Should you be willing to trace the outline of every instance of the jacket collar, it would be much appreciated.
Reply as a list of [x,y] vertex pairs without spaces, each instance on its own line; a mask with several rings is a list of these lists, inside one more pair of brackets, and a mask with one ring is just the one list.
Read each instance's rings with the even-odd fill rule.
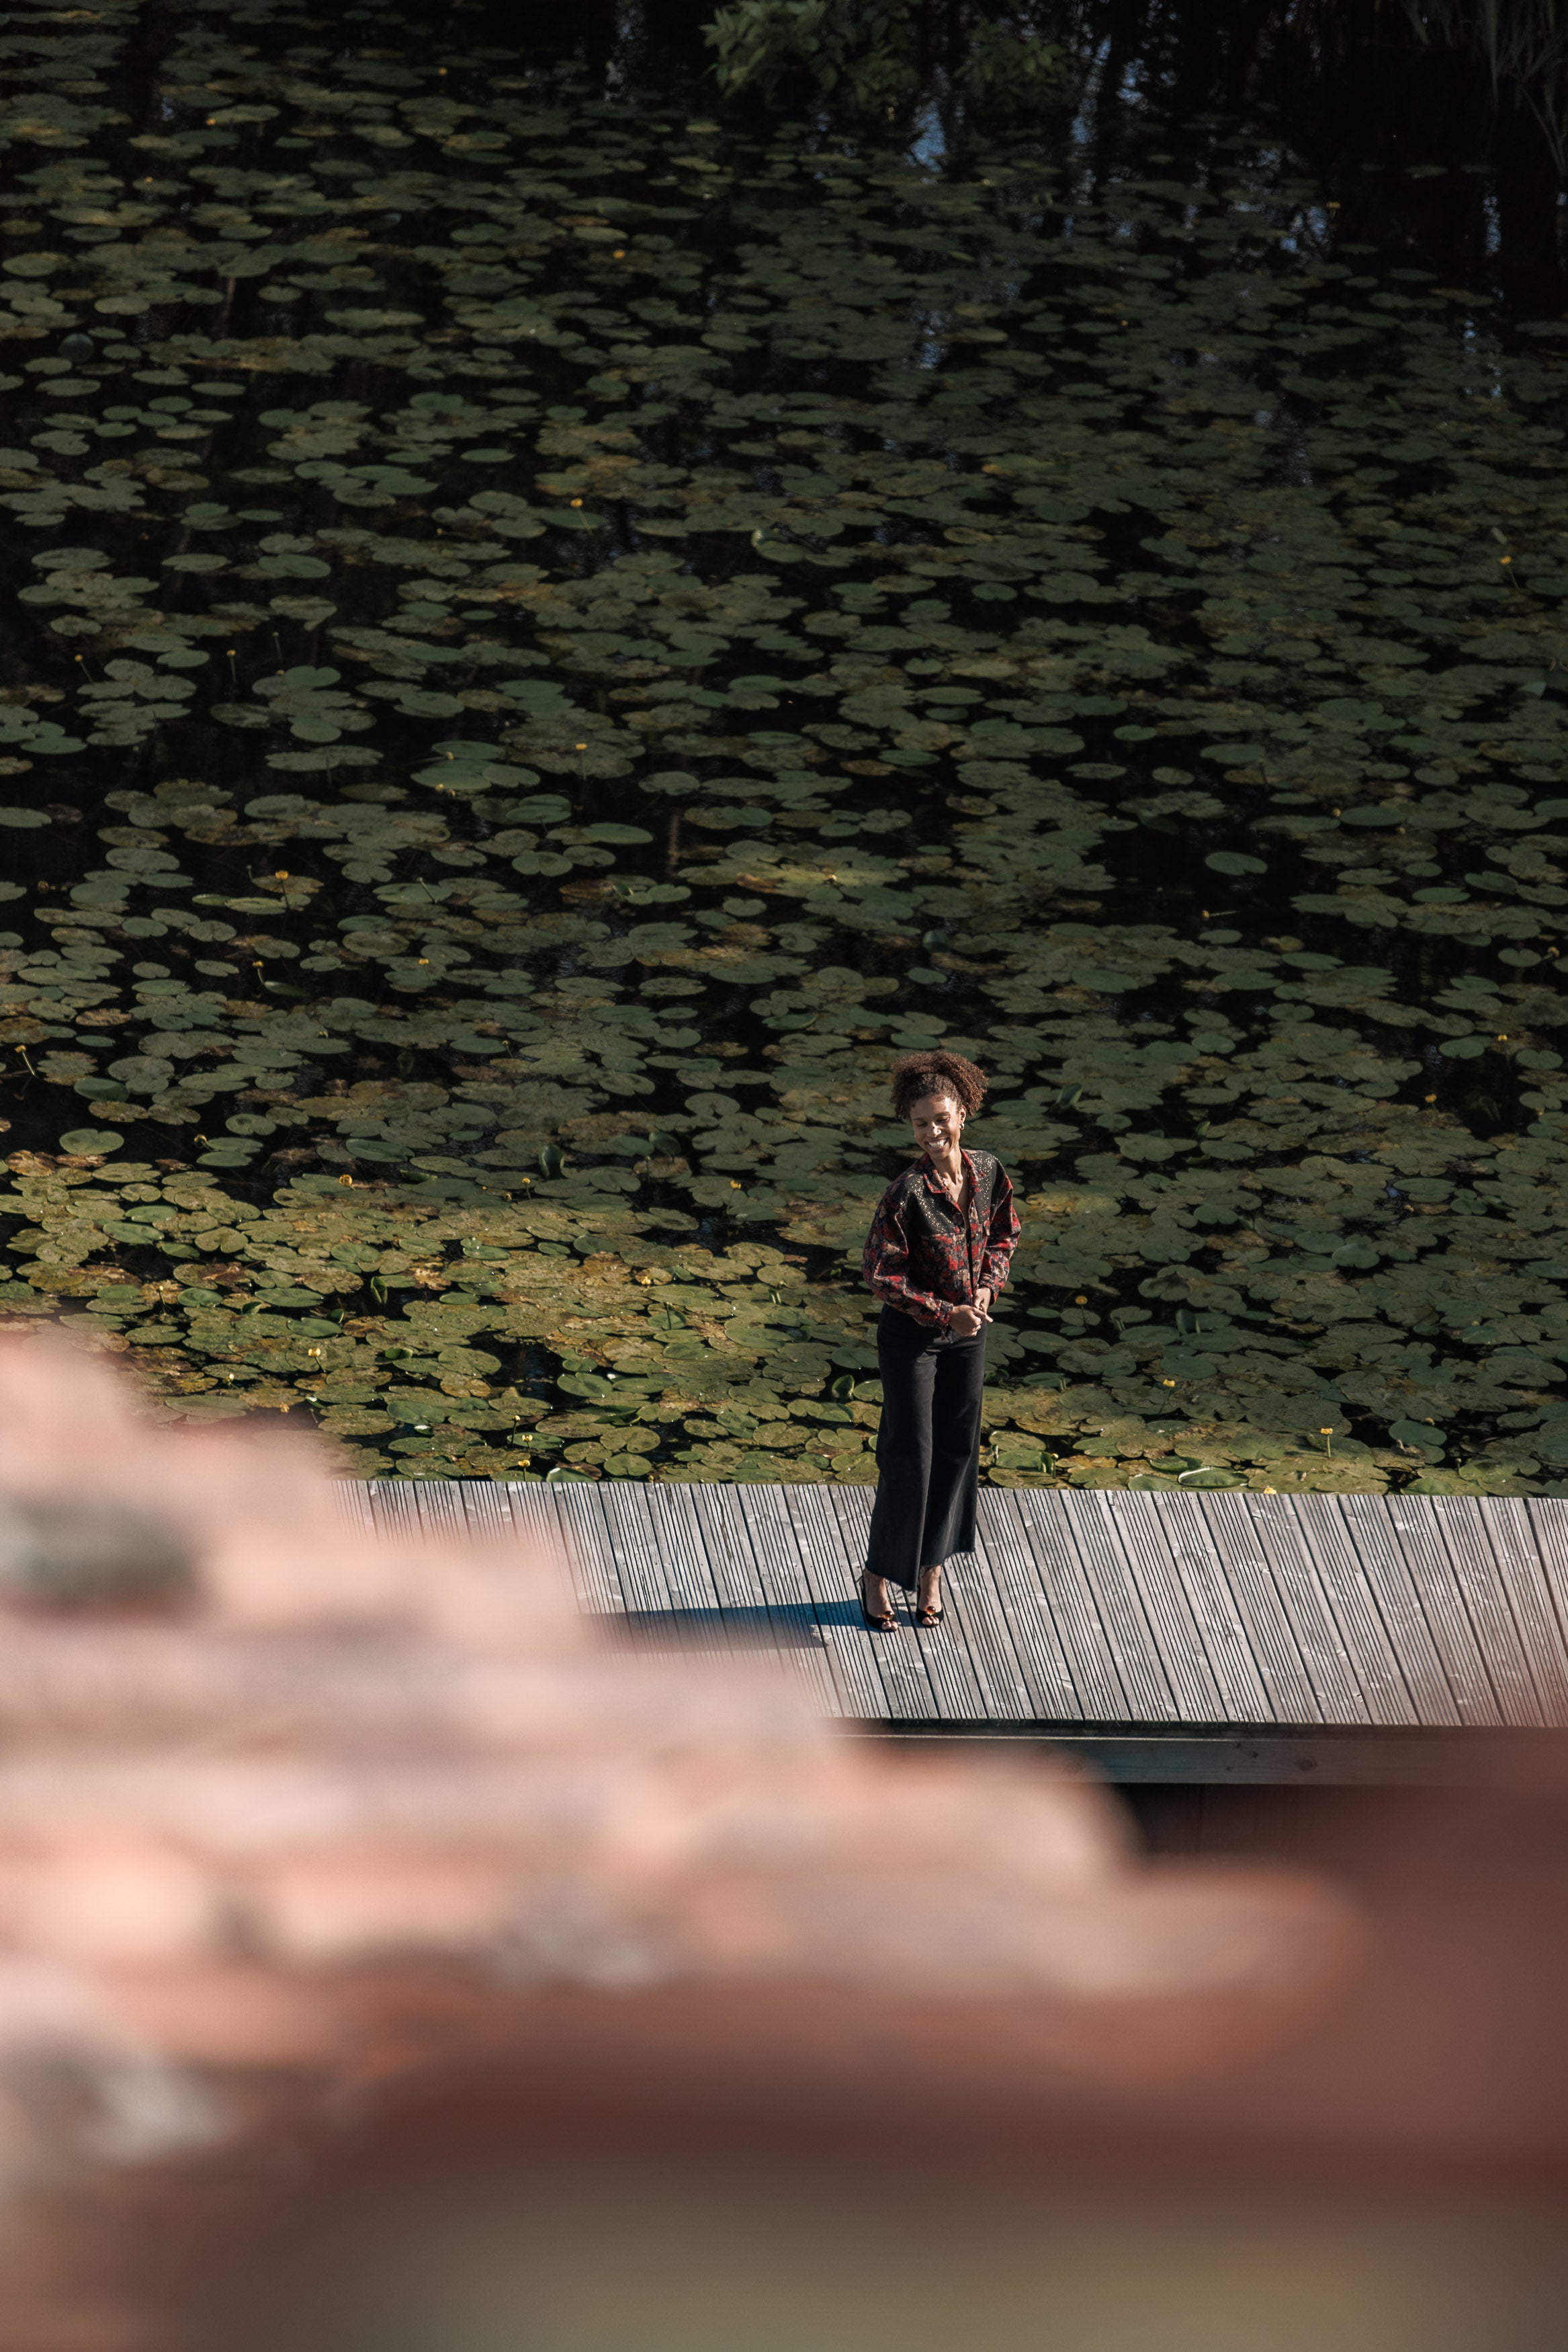
[[[956,1208],[959,1205],[952,1198],[940,1182],[929,1153],[924,1152],[917,1165],[923,1172],[925,1183],[929,1191]],[[976,1172],[971,1154],[960,1144],[960,1159],[966,1175],[973,1181]]]

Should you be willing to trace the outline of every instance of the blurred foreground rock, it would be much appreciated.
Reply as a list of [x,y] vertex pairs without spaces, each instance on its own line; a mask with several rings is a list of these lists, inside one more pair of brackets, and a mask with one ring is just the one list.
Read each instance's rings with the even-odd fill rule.
[[874,2088],[1013,2100],[1051,2079],[1140,2084],[1211,2066],[1264,2041],[1342,1969],[1357,1937],[1346,1902],[1312,1877],[1262,1870],[1150,1869],[1134,1855],[1113,1806],[1089,1787],[1037,1762],[914,1761],[835,1738],[772,1670],[618,1654],[579,1616],[559,1564],[507,1551],[407,1549],[346,1531],[317,1457],[287,1435],[168,1433],[136,1416],[130,1393],[62,1345],[30,1339],[0,1350],[0,2146],[11,2283],[0,2343],[141,2345],[157,2330],[133,2290],[56,2274],[76,2216],[134,2212],[174,2181],[232,2179],[351,2098],[524,2062],[587,2084],[614,2050],[617,2075]]

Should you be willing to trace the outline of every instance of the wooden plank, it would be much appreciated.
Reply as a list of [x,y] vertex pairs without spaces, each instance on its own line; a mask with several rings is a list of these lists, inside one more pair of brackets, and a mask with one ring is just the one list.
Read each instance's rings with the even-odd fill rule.
[[500,1497],[506,1512],[520,1538],[558,1546],[562,1542],[562,1526],[556,1506],[557,1485],[537,1478],[525,1481],[508,1482],[490,1489]]
[[811,1592],[787,1512],[778,1486],[742,1485],[735,1488],[735,1499],[747,1533],[771,1609],[815,1622]]
[[746,1496],[754,1490],[737,1486],[704,1489],[697,1498],[707,1552],[717,1580],[720,1571],[715,1543],[722,1545],[726,1578],[735,1575],[744,1556],[775,1642],[806,1684],[822,1713],[835,1717],[852,1711],[822,1645],[792,1542],[786,1550],[779,1547],[776,1524],[758,1524],[744,1505]]
[[499,1486],[481,1480],[465,1480],[455,1484],[465,1531],[483,1542],[507,1541],[514,1536],[513,1521],[507,1508],[504,1490]]
[[1369,1701],[1345,1636],[1287,1497],[1254,1493],[1213,1497],[1243,1515],[1265,1563],[1313,1692],[1322,1721],[1337,1726],[1366,1725],[1373,1720]]
[[976,1567],[988,1574],[1000,1622],[1030,1712],[1036,1719],[1081,1722],[1090,1711],[1082,1681],[1065,1640],[1051,1587],[1053,1570],[1049,1539],[1038,1546],[1025,1507],[1035,1500],[1032,1491],[981,1488],[977,1518]]
[[[1409,1681],[1362,1560],[1332,1496],[1256,1496],[1260,1522],[1287,1526],[1307,1562],[1342,1644],[1365,1707],[1364,1720],[1379,1725],[1413,1726],[1420,1719]],[[1417,1680],[1427,1676],[1447,1703],[1447,1685],[1429,1643],[1426,1658],[1411,1664]]]
[[643,1615],[642,1635],[659,1648],[728,1651],[735,1645],[708,1569],[700,1534],[674,1491],[635,1481],[609,1478],[597,1487],[610,1540],[620,1564],[628,1609]]
[[[988,1713],[985,1689],[970,1659],[961,1628],[961,1612],[957,1605],[948,1612],[949,1576],[943,1575],[943,1622],[936,1627],[911,1633],[915,1651],[932,1692],[932,1705],[938,1719],[956,1720],[984,1719]],[[831,1541],[855,1606],[855,1639],[865,1638],[859,1622],[858,1596],[863,1549],[846,1545],[842,1525],[831,1507],[832,1488],[825,1485],[787,1489],[803,1549],[806,1528],[821,1528],[822,1541]],[[961,1585],[969,1562],[960,1555],[954,1565],[953,1585]]]
[[1083,1512],[1082,1496],[1047,1486],[1034,1499],[1039,1523],[1077,1558],[1122,1688],[1127,1695],[1121,1718],[1125,1722],[1179,1722],[1184,1711],[1172,1687],[1137,1586],[1128,1582],[1125,1560],[1092,1512]]
[[[776,1486],[746,1485],[736,1489],[739,1506],[775,1608],[786,1603],[805,1614],[837,1694],[837,1712],[863,1719],[931,1712],[931,1692],[922,1675],[918,1697],[914,1696],[906,1663],[885,1660],[881,1654],[899,1643],[899,1636],[869,1637],[839,1652],[829,1647],[819,1626],[811,1585],[785,1500],[785,1491]],[[901,1694],[911,1691],[910,1704],[890,1704],[890,1694]]]
[[1344,1496],[1339,1500],[1354,1540],[1367,1553],[1390,1553],[1402,1565],[1411,1600],[1404,1615],[1390,1616],[1395,1640],[1401,1645],[1417,1631],[1408,1613],[1413,1604],[1438,1656],[1458,1722],[1497,1725],[1502,1719],[1454,1573],[1439,1541],[1417,1511],[1420,1497]]
[[1522,1503],[1521,1509],[1539,1559],[1545,1590],[1551,1602],[1560,1641],[1568,1646],[1568,1498],[1535,1497]]
[[413,1480],[369,1481],[367,1493],[373,1524],[404,1539],[434,1536],[444,1541],[464,1533],[461,1506],[451,1491],[456,1482]]
[[563,1535],[554,1507],[553,1489],[538,1479],[515,1485],[476,1480],[462,1482],[462,1496],[467,1528],[476,1538],[490,1546],[509,1548],[515,1554],[545,1555],[566,1566],[580,1609],[587,1604],[582,1571]]
[[1140,1555],[1117,1509],[1123,1496],[1107,1490],[1085,1490],[1069,1498],[1069,1507],[1095,1524],[1121,1560],[1123,1573],[1142,1596],[1145,1616],[1158,1643],[1167,1682],[1176,1698],[1183,1720],[1208,1722],[1225,1719],[1225,1703],[1206,1652],[1191,1603],[1167,1545]]
[[[913,1643],[912,1607],[897,1587],[889,1588],[898,1629],[894,1634],[872,1634],[862,1624],[860,1608],[861,1585],[875,1488],[813,1486],[789,1488],[791,1497],[819,1497],[821,1505],[821,1525],[813,1528],[808,1507],[793,1501],[790,1507],[799,1531],[815,1546],[835,1542],[841,1566],[849,1615],[842,1643],[841,1676],[870,1670],[879,1719],[902,1719],[911,1688],[925,1693],[918,1719],[939,1720],[943,1712],[939,1689],[928,1674],[924,1644],[931,1636],[922,1637],[920,1650],[912,1659],[905,1645]],[[896,1662],[884,1654],[895,1643],[904,1654]]]
[[1283,1684],[1273,1681],[1271,1666],[1264,1669],[1280,1720],[1295,1724],[1365,1724],[1370,1718],[1366,1696],[1309,1551],[1281,1497],[1218,1490],[1201,1497],[1207,1517],[1226,1547],[1226,1558],[1257,1563],[1257,1585],[1245,1587],[1242,1597],[1249,1630],[1256,1613],[1274,1626],[1286,1661],[1285,1676],[1296,1683],[1298,1696],[1289,1700]]
[[376,1525],[369,1482],[363,1480],[345,1477],[334,1480],[334,1501],[343,1518],[358,1531],[373,1534]]
[[[814,1633],[802,1633],[789,1618],[777,1629],[768,1607],[749,1539],[724,1490],[705,1486],[656,1482],[646,1488],[652,1525],[675,1606],[694,1625],[713,1625],[712,1637],[699,1640],[702,1649],[716,1648],[770,1671],[807,1691],[821,1711],[832,1713],[837,1695],[831,1667]],[[722,1507],[716,1516],[710,1506],[716,1500]]]
[[998,1501],[994,1514],[981,1510],[1009,1624],[1021,1655],[1031,1649],[1031,1679],[1043,1701],[1042,1713],[1058,1720],[1124,1721],[1140,1704],[1136,1683],[1123,1669],[1114,1629],[1106,1623],[1093,1580],[1084,1562],[1057,1490],[1013,1490]]
[[460,1540],[467,1530],[459,1491],[459,1482],[422,1480],[411,1482],[415,1515],[422,1534],[442,1541]]
[[721,1609],[739,1625],[755,1625],[759,1617],[771,1628],[767,1591],[731,1487],[704,1484],[686,1489],[696,1532],[702,1544],[708,1574]]
[[[1255,1528],[1303,1644],[1317,1660],[1333,1655],[1336,1672],[1329,1675],[1314,1664],[1314,1680],[1326,1719],[1333,1724],[1414,1724],[1416,1716],[1379,1614],[1339,1518],[1333,1519],[1333,1539],[1315,1546],[1294,1496],[1257,1493],[1249,1498]],[[1321,1612],[1322,1629],[1313,1633]]]
[[[894,1695],[905,1685],[900,1675],[883,1674],[884,1652],[910,1639],[902,1625],[893,1635],[871,1635],[860,1622],[859,1575],[851,1566],[839,1521],[827,1500],[831,1489],[813,1486],[791,1486],[777,1490],[781,1515],[788,1522],[796,1546],[821,1639],[831,1659],[849,1712],[881,1720],[896,1712]],[[924,1672],[922,1660],[917,1685],[923,1694],[916,1711],[923,1719],[940,1713],[939,1698]]]
[[486,1543],[515,1543],[533,1549],[541,1546],[567,1562],[580,1605],[596,1614],[619,1613],[617,1592],[604,1574],[606,1549],[564,1530],[555,1504],[559,1488],[539,1480],[508,1483],[467,1480],[444,1482],[459,1510],[463,1532]]
[[1446,1552],[1473,1627],[1503,1721],[1514,1727],[1539,1726],[1546,1720],[1507,1582],[1479,1520],[1479,1497],[1398,1497],[1401,1508],[1414,1502]]
[[493,1540],[511,1541],[530,1550],[541,1549],[565,1563],[580,1607],[597,1606],[588,1581],[588,1572],[577,1557],[555,1507],[557,1486],[536,1477],[522,1482],[472,1483],[475,1496],[490,1498],[477,1507]]
[[1163,1652],[1136,1580],[1128,1577],[1124,1559],[1104,1526],[1082,1507],[1083,1497],[1075,1491],[1052,1491],[1044,1497],[1040,1516],[1055,1522],[1060,1541],[1071,1549],[1077,1559],[1117,1675],[1126,1693],[1125,1719],[1135,1722],[1182,1719],[1185,1712],[1179,1694],[1171,1684]]
[[370,1497],[376,1526],[402,1539],[417,1537],[421,1531],[421,1523],[415,1507],[416,1481],[371,1481]]
[[973,1554],[956,1554],[944,1565],[939,1603],[944,1613],[938,1626],[921,1630],[913,1627],[915,1603],[911,1603],[912,1641],[933,1690],[938,1717],[951,1720],[984,1719],[988,1714],[986,1689],[971,1659],[965,1636],[963,1592],[977,1570]]
[[[623,1605],[629,1616],[656,1621],[671,1617],[673,1603],[647,1510],[646,1495],[641,1482],[607,1478],[581,1490],[590,1496],[602,1528],[602,1538],[617,1568]],[[654,1623],[638,1630],[661,1635],[667,1645],[674,1633],[673,1625]]]
[[558,1552],[562,1547],[562,1530],[554,1505],[555,1489],[538,1478],[517,1483],[473,1480],[462,1482],[463,1505],[468,1528],[486,1541],[546,1546]]
[[1317,1716],[1298,1718],[1343,1726],[1364,1725],[1372,1720],[1366,1696],[1333,1612],[1284,1498],[1254,1494],[1217,1492],[1202,1498],[1212,1524],[1240,1526],[1256,1549],[1310,1690]]
[[857,1571],[863,1563],[874,1507],[876,1488],[874,1483],[848,1482],[833,1485],[829,1488],[846,1534],[845,1538],[852,1567]]
[[695,1514],[692,1487],[682,1485],[648,1484],[643,1489],[653,1535],[674,1605],[682,1611],[722,1612],[720,1598],[706,1555],[702,1530]]
[[551,1498],[559,1531],[559,1538],[570,1561],[580,1603],[591,1614],[619,1615],[628,1606],[618,1564],[605,1538],[604,1523],[591,1482],[561,1482],[552,1486]]
[[1280,1618],[1277,1596],[1246,1526],[1217,1528],[1209,1507],[1220,1496],[1125,1492],[1106,1496],[1107,1514],[1119,1531],[1126,1559],[1143,1563],[1168,1557],[1174,1580],[1183,1594],[1220,1702],[1219,1720],[1243,1724],[1299,1720],[1302,1694],[1315,1721],[1316,1706]]
[[1026,1722],[1033,1719],[1034,1706],[1000,1600],[993,1563],[987,1554],[986,1496],[990,1490],[982,1489],[976,1549],[944,1583],[943,1606],[956,1639],[962,1643],[980,1697],[985,1718],[1001,1724]]
[[[1032,1720],[1029,1696],[1019,1678],[1009,1647],[1000,1680],[994,1675],[994,1642],[984,1614],[988,1605],[992,1620],[996,1617],[995,1599],[981,1562],[962,1565],[955,1579],[944,1579],[944,1610],[952,1604],[951,1634],[963,1647],[973,1681],[971,1704],[980,1710],[980,1719]],[[860,1577],[866,1553],[875,1489],[857,1484],[792,1490],[818,1495],[836,1523],[855,1612],[855,1637],[881,1643],[896,1636],[867,1636],[858,1623]],[[957,1687],[941,1677],[947,1633],[940,1629],[916,1636],[941,1707],[956,1710],[961,1703]],[[976,1607],[976,1588],[982,1588],[985,1597]]]
[[1539,1546],[1538,1530],[1530,1504],[1519,1497],[1468,1498],[1480,1538],[1489,1544],[1496,1569],[1510,1595],[1545,1724],[1559,1727],[1568,1727],[1568,1641],[1553,1599],[1550,1578]]
[[838,1524],[852,1585],[858,1592],[860,1573],[866,1557],[875,1487],[856,1484],[829,1486],[825,1490]]

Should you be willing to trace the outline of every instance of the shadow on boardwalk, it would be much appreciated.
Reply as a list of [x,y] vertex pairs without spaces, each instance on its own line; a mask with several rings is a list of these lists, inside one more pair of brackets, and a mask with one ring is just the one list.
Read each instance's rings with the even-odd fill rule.
[[819,1604],[629,1611],[601,1615],[604,1634],[614,1645],[684,1653],[699,1651],[772,1653],[783,1649],[823,1648],[821,1627],[861,1624],[859,1606],[852,1602],[826,1602]]

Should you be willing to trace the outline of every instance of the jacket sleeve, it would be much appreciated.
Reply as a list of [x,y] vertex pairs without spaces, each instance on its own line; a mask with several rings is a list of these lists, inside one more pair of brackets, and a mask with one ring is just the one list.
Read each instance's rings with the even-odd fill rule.
[[862,1274],[874,1297],[925,1327],[946,1329],[952,1318],[953,1304],[919,1286],[912,1272],[907,1234],[901,1208],[884,1196],[874,1215],[862,1255]]
[[998,1164],[993,1188],[991,1211],[979,1280],[980,1286],[989,1290],[994,1299],[1005,1286],[1021,1227],[1014,1204],[1012,1186],[1005,1171]]

